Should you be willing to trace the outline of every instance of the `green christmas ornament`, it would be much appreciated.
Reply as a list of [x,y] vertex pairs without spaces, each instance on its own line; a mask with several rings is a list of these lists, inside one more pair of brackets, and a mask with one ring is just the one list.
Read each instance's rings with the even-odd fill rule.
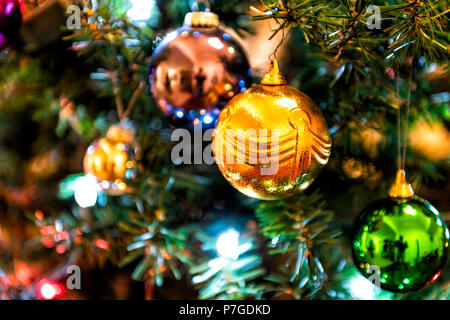
[[410,185],[406,183],[405,175],[403,170],[399,170],[396,182],[389,193],[390,198],[379,200],[369,205],[360,215],[354,225],[352,240],[352,252],[355,265],[366,278],[377,281],[377,276],[382,289],[397,292],[408,292],[423,288],[438,278],[446,263],[448,254],[449,232],[445,223],[436,209],[428,202],[414,195]]

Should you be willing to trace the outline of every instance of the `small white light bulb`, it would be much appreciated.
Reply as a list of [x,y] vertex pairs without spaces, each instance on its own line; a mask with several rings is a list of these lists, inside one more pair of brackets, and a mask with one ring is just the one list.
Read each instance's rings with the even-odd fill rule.
[[376,288],[369,280],[364,277],[360,275],[357,275],[357,276],[350,280],[349,288],[352,295],[359,299],[369,300],[373,300],[376,296],[375,289]]
[[216,244],[216,248],[218,253],[221,257],[234,259],[238,258],[239,254],[239,233],[233,229],[229,229],[218,237]]
[[85,176],[77,179],[75,183],[75,188],[74,197],[78,205],[82,208],[92,207],[96,204],[98,195],[97,193],[99,189],[96,178],[92,176]]
[[133,21],[145,21],[150,19],[151,17],[151,13],[152,9],[155,5],[155,1],[153,0],[130,0],[131,4],[131,8],[127,11],[127,16]]

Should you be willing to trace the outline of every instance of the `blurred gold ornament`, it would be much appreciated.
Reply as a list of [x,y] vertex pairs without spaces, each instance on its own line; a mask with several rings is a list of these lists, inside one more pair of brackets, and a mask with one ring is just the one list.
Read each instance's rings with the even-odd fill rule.
[[367,126],[362,129],[361,133],[362,143],[363,148],[366,152],[371,158],[375,158],[378,154],[379,147],[383,140],[383,137],[382,130],[375,127],[374,127]]
[[357,179],[364,180],[367,185],[371,187],[376,186],[383,177],[382,171],[377,169],[375,165],[371,162],[367,163],[355,158],[347,158],[342,161],[341,166],[342,170],[347,178],[357,180]]
[[47,151],[38,155],[34,156],[31,160],[28,167],[28,172],[32,177],[39,178],[46,178],[56,173],[60,169],[63,160],[62,155],[60,151],[56,149],[51,150]]
[[411,147],[418,151],[431,160],[438,161],[448,159],[450,158],[450,132],[445,128],[443,124],[436,121],[421,120],[411,131],[409,139]]
[[93,143],[87,150],[84,160],[84,170],[86,175],[92,175],[96,177],[100,186],[105,193],[112,195],[118,195],[132,191],[126,181],[135,178],[138,171],[138,166],[135,158],[136,150],[136,144],[134,139],[135,131],[133,127],[126,120],[109,128],[106,137],[101,138]]
[[67,97],[63,96],[60,99],[60,106],[61,108],[59,113],[59,117],[64,120],[69,120],[69,122],[74,115],[74,113],[76,106],[74,102],[69,100]]
[[348,158],[350,159],[345,159],[342,163],[342,169],[346,176],[351,179],[356,179],[365,178],[365,177],[367,173],[365,164],[360,160],[352,158]]
[[351,130],[351,135],[350,136],[352,144],[356,146],[361,146],[363,150],[369,157],[373,159],[377,157],[379,150],[384,146],[385,140],[383,134],[383,129],[378,123],[384,119],[381,119],[376,121],[372,120],[365,122],[356,123],[354,122],[349,122],[348,126]]
[[213,141],[213,151],[220,170],[226,179],[237,189],[248,196],[261,199],[272,200],[283,198],[304,190],[311,184],[321,169],[328,162],[331,146],[331,140],[326,122],[320,110],[308,96],[294,88],[287,85],[284,77],[280,74],[277,60],[273,58],[269,72],[265,74],[260,85],[256,85],[233,98],[220,114]]
[[160,209],[156,209],[158,210],[155,210],[155,216],[158,221],[164,221],[166,219],[166,215],[165,210]]

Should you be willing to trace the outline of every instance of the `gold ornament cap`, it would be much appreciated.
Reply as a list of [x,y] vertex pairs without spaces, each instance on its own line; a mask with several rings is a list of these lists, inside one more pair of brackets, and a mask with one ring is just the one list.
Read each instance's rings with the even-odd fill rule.
[[399,169],[397,172],[396,179],[394,184],[391,188],[389,192],[389,196],[393,198],[411,198],[414,194],[414,192],[410,184],[406,182],[406,175],[404,170]]
[[193,12],[187,13],[185,17],[184,24],[186,26],[197,27],[208,28],[213,27],[217,27],[219,23],[219,20],[218,15],[212,12],[208,11],[195,11]]
[[281,85],[285,85],[286,81],[285,77],[281,74],[279,70],[279,66],[278,62],[276,58],[275,58],[271,60],[271,64],[270,65],[269,70],[264,76],[260,83],[264,85],[274,85],[272,86]]
[[136,131],[134,127],[127,117],[126,119],[121,120],[121,122],[117,124],[111,126],[108,130],[106,136],[109,140],[115,143],[123,143],[128,144],[132,146],[135,144],[135,139]]

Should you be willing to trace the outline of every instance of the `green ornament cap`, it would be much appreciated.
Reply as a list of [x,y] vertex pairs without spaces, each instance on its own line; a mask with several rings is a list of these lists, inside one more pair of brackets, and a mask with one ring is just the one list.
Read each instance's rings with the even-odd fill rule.
[[410,184],[406,182],[406,175],[404,170],[400,169],[397,172],[396,179],[394,184],[391,188],[389,192],[389,196],[392,198],[409,198],[413,197],[414,193],[414,192]]

